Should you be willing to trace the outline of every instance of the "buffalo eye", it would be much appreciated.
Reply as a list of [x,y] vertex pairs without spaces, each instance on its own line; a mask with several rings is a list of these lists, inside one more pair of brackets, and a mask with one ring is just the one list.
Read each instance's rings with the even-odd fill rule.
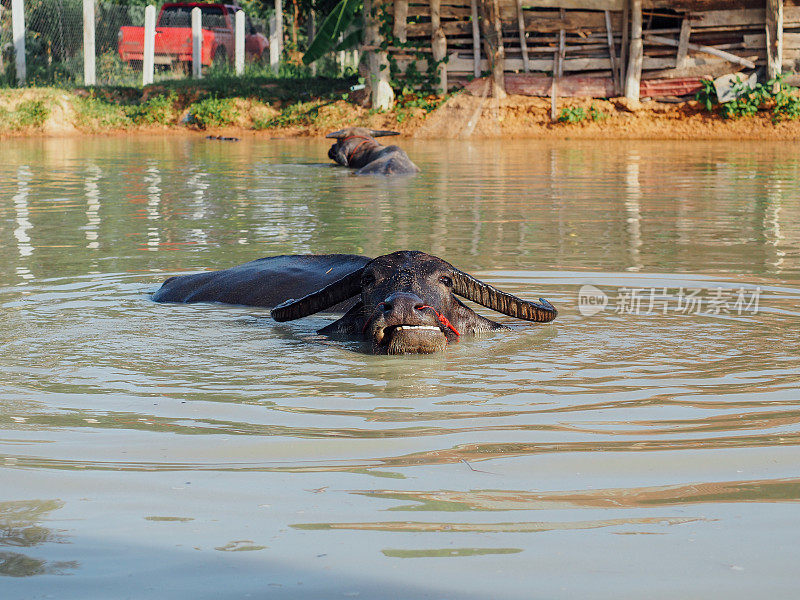
[[366,286],[370,285],[374,283],[376,279],[374,274],[370,272],[366,272],[362,277],[361,282],[362,286]]
[[452,287],[453,283],[452,279],[450,277],[446,276],[440,276],[439,281],[447,287]]

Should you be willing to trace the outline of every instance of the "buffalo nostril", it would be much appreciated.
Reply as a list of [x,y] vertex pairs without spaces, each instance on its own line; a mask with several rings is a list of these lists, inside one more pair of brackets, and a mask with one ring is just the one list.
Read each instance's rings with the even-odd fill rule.
[[418,310],[422,310],[426,307],[425,306],[423,303],[417,303],[419,304],[415,304],[414,309],[420,311]]

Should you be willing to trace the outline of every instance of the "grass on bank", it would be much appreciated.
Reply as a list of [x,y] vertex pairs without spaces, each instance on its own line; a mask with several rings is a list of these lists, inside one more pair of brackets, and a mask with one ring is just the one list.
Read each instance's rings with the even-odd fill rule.
[[[234,127],[257,130],[315,127],[320,130],[330,126],[340,127],[343,120],[356,114],[377,114],[356,106],[351,88],[359,82],[356,76],[334,77],[299,76],[292,78],[258,72],[239,77],[226,70],[215,70],[200,80],[184,79],[165,80],[145,87],[121,86],[76,87],[71,90],[48,88],[0,89],[0,133],[42,130],[51,114],[69,122],[69,127],[88,132],[165,127],[189,127],[203,129]],[[434,110],[449,96],[428,96],[409,94],[398,99],[396,108],[387,115],[389,119],[399,124]]]

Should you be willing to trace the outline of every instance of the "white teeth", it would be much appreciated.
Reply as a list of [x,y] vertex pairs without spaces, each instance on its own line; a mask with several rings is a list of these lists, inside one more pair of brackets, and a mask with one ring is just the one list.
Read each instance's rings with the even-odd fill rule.
[[397,331],[408,330],[431,330],[440,331],[439,327],[431,326],[422,326],[405,325],[401,326],[397,326],[396,329]]

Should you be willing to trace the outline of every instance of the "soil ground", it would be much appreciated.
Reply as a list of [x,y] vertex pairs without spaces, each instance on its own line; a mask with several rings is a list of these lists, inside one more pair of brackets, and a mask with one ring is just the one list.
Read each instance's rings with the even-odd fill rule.
[[599,100],[568,98],[559,99],[558,109],[582,109],[586,115],[593,106],[595,115],[573,123],[552,122],[550,98],[511,96],[502,100],[473,96],[463,92],[454,95],[429,113],[424,108],[402,107],[383,113],[372,111],[345,100],[321,100],[295,105],[287,112],[289,105],[248,98],[226,99],[235,109],[221,125],[201,127],[191,121],[192,102],[198,98],[179,94],[170,113],[155,119],[137,122],[124,116],[122,104],[148,101],[154,90],[145,90],[138,99],[107,96],[102,101],[121,112],[110,117],[107,109],[87,108],[86,91],[45,88],[0,90],[0,137],[48,135],[52,136],[93,134],[172,133],[213,135],[252,135],[276,137],[318,136],[343,127],[356,125],[397,131],[408,136],[433,139],[452,138],[534,138],[736,140],[740,139],[781,140],[800,140],[800,121],[774,121],[768,110],[751,117],[727,120],[706,111],[695,101],[664,103],[652,101],[631,104],[624,99]]

